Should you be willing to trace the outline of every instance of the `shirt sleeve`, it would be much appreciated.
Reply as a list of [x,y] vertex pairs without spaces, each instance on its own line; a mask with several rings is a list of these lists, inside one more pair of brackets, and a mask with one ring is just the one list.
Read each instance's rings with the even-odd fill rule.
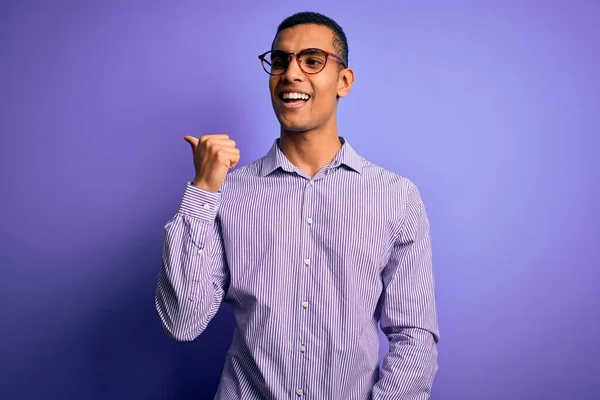
[[383,272],[384,289],[382,300],[381,328],[389,341],[389,351],[383,361],[380,377],[373,389],[373,400],[414,400],[429,399],[434,377],[438,370],[436,345],[439,339],[435,298],[429,223],[421,197],[416,186],[410,181],[405,206],[405,212],[400,233],[394,244],[390,258]]
[[218,310],[225,296],[229,281],[229,274],[217,214],[220,204],[221,192],[210,192],[194,187],[188,182],[177,213],[165,226],[164,231],[162,261],[158,279],[155,301],[156,308],[166,332],[171,338],[181,341],[191,341],[201,334]]

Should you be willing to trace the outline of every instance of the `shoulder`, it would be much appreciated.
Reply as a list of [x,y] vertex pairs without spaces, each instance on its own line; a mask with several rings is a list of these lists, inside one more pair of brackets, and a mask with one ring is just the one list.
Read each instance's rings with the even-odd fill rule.
[[363,173],[364,177],[369,184],[377,193],[381,201],[381,205],[386,211],[386,215],[390,216],[390,221],[391,230],[395,236],[401,233],[402,228],[414,215],[418,215],[424,212],[424,206],[419,189],[415,183],[408,177],[363,159]]
[[412,180],[406,176],[383,167],[361,157],[363,164],[363,174],[365,179],[373,185],[378,187],[399,199],[406,199],[412,191],[417,190],[416,186]]

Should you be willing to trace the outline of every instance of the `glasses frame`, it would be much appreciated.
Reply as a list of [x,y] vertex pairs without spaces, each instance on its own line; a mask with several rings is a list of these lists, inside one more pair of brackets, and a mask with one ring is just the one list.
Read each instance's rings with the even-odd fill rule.
[[[332,57],[338,61],[341,62],[345,69],[347,67],[346,63],[342,57],[334,53],[330,52],[317,48],[308,48],[295,53],[293,52],[287,53],[281,50],[276,49],[268,51],[259,55],[258,57],[265,72],[272,76],[280,76],[284,74],[287,70],[291,62],[291,58],[294,57],[298,65],[302,72],[309,75],[314,75],[319,73],[323,71],[327,64],[329,57]],[[322,52],[326,55],[325,62],[323,66],[319,71],[315,72],[308,72],[304,70],[297,56],[298,54],[308,50],[317,50]],[[269,72],[265,65],[265,63],[271,66],[270,62],[265,59],[266,55],[274,51],[280,51],[285,54],[287,54],[287,65],[285,69],[280,73],[276,73],[276,74]]]

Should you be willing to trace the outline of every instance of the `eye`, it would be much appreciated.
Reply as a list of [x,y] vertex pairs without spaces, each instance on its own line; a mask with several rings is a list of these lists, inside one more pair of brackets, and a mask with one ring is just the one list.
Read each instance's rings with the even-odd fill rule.
[[287,54],[284,53],[280,51],[275,51],[271,53],[270,62],[269,62],[272,68],[284,68],[287,66],[288,60]]
[[318,66],[322,65],[324,61],[323,60],[319,58],[314,56],[311,56],[306,58],[305,63],[309,66]]
[[320,70],[325,63],[326,59],[326,54],[322,50],[318,49],[307,49],[300,53],[301,62],[307,69],[314,70]]
[[281,58],[271,59],[271,66],[274,68],[283,68],[286,66],[287,60],[285,60]]

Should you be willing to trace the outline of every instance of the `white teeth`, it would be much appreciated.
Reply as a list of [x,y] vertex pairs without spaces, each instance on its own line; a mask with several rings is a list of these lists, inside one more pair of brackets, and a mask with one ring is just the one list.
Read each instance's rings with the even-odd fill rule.
[[305,94],[301,93],[293,92],[291,93],[283,93],[282,97],[284,98],[282,99],[299,99],[308,100],[309,98],[309,96]]

